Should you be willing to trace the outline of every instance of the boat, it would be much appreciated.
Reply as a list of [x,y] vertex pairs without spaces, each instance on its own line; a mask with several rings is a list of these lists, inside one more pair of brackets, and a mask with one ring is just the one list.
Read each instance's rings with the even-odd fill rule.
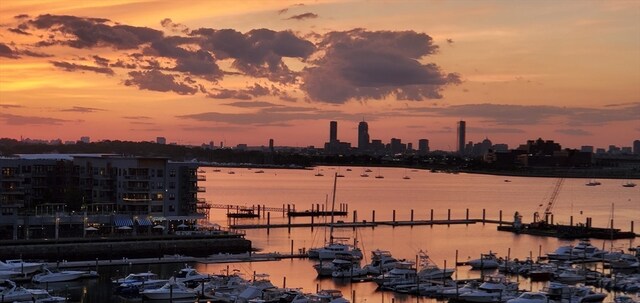
[[589,186],[597,186],[601,185],[601,182],[598,181],[594,179],[591,180],[587,183],[584,185]]
[[67,281],[71,281],[83,278],[83,277],[89,273],[86,271],[76,271],[70,270],[56,271],[52,271],[47,268],[43,268],[42,273],[37,274],[32,277],[32,281],[36,283],[62,282]]
[[256,298],[261,299],[265,290],[269,289],[273,289],[277,288],[270,282],[268,274],[255,274],[253,280],[249,286],[248,286],[237,295],[235,302],[250,302],[248,301]]
[[184,269],[183,267],[175,276],[176,283],[177,282],[179,282],[187,284],[196,282],[200,282],[209,278],[209,275],[200,273],[195,269],[187,265],[186,264]]
[[495,254],[491,252],[487,254],[481,254],[481,258],[468,261],[467,264],[471,266],[473,270],[474,269],[494,269],[499,267],[499,263],[497,258]]
[[145,272],[141,273],[134,273],[130,274],[124,278],[119,279],[111,281],[116,285],[116,292],[119,293],[126,293],[124,294],[135,293],[136,294],[143,290],[148,289],[153,289],[161,287],[169,281],[165,279],[159,279],[155,273],[149,272]]
[[221,172],[221,170],[219,169],[214,169],[213,172]]
[[546,303],[551,302],[550,300],[545,293],[541,292],[524,292],[518,297],[514,299],[507,300],[506,302],[509,303]]
[[517,297],[518,283],[508,281],[503,275],[499,275],[495,276],[488,276],[484,282],[475,290],[459,295],[458,300],[466,302],[488,303],[495,302],[503,302]]
[[349,301],[343,298],[341,291],[333,289],[327,289],[325,290],[321,290],[314,294],[312,294],[306,302],[311,303],[349,303]]
[[9,270],[2,270],[4,271],[0,271],[0,279],[5,279],[14,280],[19,279],[25,277],[27,277],[27,274],[24,274],[20,272]]
[[609,262],[612,269],[635,269],[640,268],[640,263],[639,259],[635,256],[630,254],[621,254],[618,258],[614,260],[610,260]]
[[417,275],[417,271],[415,267],[415,263],[408,261],[402,261],[397,263],[393,269],[374,278],[373,280],[380,288],[384,288],[391,289],[396,287],[400,285],[412,284],[416,284]]
[[337,259],[331,262],[334,264],[334,270],[331,275],[334,278],[341,278],[362,277],[368,275],[368,270],[361,267],[359,262],[351,260]]
[[637,184],[630,181],[627,182],[621,185],[624,187],[631,188],[636,186]]
[[366,173],[364,173],[359,176],[363,177],[368,177],[370,176]]
[[152,289],[146,289],[141,292],[141,295],[145,298],[154,300],[173,299],[193,299],[197,297],[196,291],[192,289],[187,288],[183,283],[177,282],[173,277],[160,288]]
[[27,274],[31,274],[41,269],[43,263],[39,263],[25,262],[20,259],[14,259],[10,260],[6,260],[6,262],[0,261],[0,271],[13,271],[22,273]]
[[552,282],[542,290],[547,296],[551,300],[558,302],[578,302],[582,303],[591,302],[602,302],[606,298],[606,294],[594,292],[591,287],[585,286],[571,286],[561,283],[555,282]]
[[26,289],[32,296],[27,300],[15,300],[11,303],[50,303],[67,302],[68,298],[56,296],[52,296],[47,290],[39,289]]
[[263,170],[258,170],[253,173],[265,173],[265,171]]
[[366,171],[364,172],[372,172],[372,170],[368,168],[364,170]]
[[472,280],[467,283],[461,287],[457,286],[444,288],[440,291],[435,293],[435,296],[445,298],[455,298],[462,294],[470,292],[476,290],[480,284],[480,280]]
[[228,174],[235,174],[235,172],[233,171],[228,171]]
[[33,294],[29,290],[22,287],[16,285],[14,281],[8,280],[0,280],[0,298],[2,298],[2,302],[7,302],[22,301],[31,300]]
[[371,262],[364,267],[368,272],[370,274],[375,275],[379,275],[388,271],[394,268],[396,264],[400,261],[393,257],[389,251],[381,250],[375,249],[377,250],[372,251]]
[[323,176],[325,175],[321,173],[319,168],[314,176]]
[[441,269],[434,263],[424,251],[420,251],[419,254],[420,261],[418,275],[420,279],[427,280],[436,280],[449,279],[453,274],[456,270],[449,268]]
[[406,176],[402,176],[404,177],[402,178],[406,180],[411,179],[408,175],[404,175]]
[[357,263],[361,260],[354,258],[352,254],[347,252],[336,252],[336,258],[330,262],[321,262],[313,265],[313,266],[317,273],[318,277],[330,277],[334,271],[337,267],[336,263],[340,263],[343,261],[347,261],[351,263]]

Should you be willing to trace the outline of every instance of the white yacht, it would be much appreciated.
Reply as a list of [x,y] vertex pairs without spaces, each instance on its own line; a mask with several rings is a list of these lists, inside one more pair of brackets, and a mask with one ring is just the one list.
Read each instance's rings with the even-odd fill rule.
[[42,263],[38,263],[26,262],[20,259],[15,259],[11,260],[6,260],[6,262],[0,261],[0,271],[13,271],[20,272],[26,274],[31,274],[41,269]]
[[345,263],[359,263],[361,259],[354,258],[352,254],[347,252],[337,252],[335,258],[330,262],[325,261],[321,259],[319,263],[313,265],[313,266],[317,273],[319,277],[330,277],[335,270],[341,265]]
[[75,271],[71,270],[57,271],[52,271],[47,268],[43,268],[43,272],[35,275],[32,277],[32,281],[36,283],[60,282],[77,280],[85,276],[89,272],[83,271]]
[[524,292],[518,297],[514,299],[507,300],[506,302],[509,303],[546,303],[551,302],[550,300],[545,293],[541,292]]
[[504,276],[489,276],[477,289],[460,295],[459,300],[467,302],[489,303],[492,302],[503,302],[517,297],[518,283],[507,281]]
[[162,287],[155,289],[146,289],[141,292],[141,295],[146,298],[151,299],[194,299],[197,295],[195,290],[187,288],[184,283],[176,282],[174,278],[172,278],[166,283]]
[[[319,290],[316,294],[312,294],[306,302],[311,303],[349,303],[349,301],[344,298],[342,294],[339,290],[330,289],[328,290]],[[297,303],[303,301],[293,301]]]
[[586,286],[571,286],[561,283],[555,282],[551,282],[543,291],[549,299],[558,302],[562,302],[566,301],[571,302],[602,302],[606,296],[605,294],[601,293],[597,293],[593,291],[590,287]]
[[157,275],[148,271],[143,273],[136,273],[130,274],[124,278],[118,279],[112,282],[116,285],[116,292],[121,293],[138,293],[141,291],[148,289],[153,289],[161,287],[169,281],[165,279],[159,279]]
[[368,270],[361,267],[359,262],[355,262],[348,260],[337,259],[333,261],[335,268],[331,275],[334,278],[362,277],[368,275]]
[[420,256],[420,269],[418,272],[418,276],[422,279],[426,280],[445,279],[451,278],[455,270],[451,268],[442,269],[437,266],[429,257],[424,251],[420,251],[419,258]]
[[358,259],[362,259],[363,255],[361,250],[355,246],[339,242],[335,242],[329,244],[322,248],[318,249],[318,258],[322,260],[332,260],[336,258],[336,253],[347,253],[351,254],[354,258]]
[[3,302],[26,301],[32,299],[32,293],[31,291],[22,287],[16,285],[13,281],[9,280],[0,280],[0,296]]
[[380,275],[372,280],[380,287],[383,288],[393,288],[399,285],[410,284],[415,284],[417,277],[417,271],[415,267],[413,262],[405,261],[401,261],[403,262],[398,262],[394,268],[388,272]]
[[365,269],[367,269],[368,273],[374,275],[379,275],[388,271],[394,268],[399,261],[391,256],[390,251],[378,250],[379,249],[372,251],[371,263],[364,266]]
[[209,275],[200,273],[195,269],[187,265],[184,266],[186,267],[182,269],[176,274],[175,278],[176,282],[180,282],[186,284],[196,282],[200,282],[209,278]]
[[474,269],[494,269],[499,267],[499,263],[497,258],[495,254],[490,252],[489,254],[481,254],[481,258],[468,261],[467,264],[471,266],[473,270]]

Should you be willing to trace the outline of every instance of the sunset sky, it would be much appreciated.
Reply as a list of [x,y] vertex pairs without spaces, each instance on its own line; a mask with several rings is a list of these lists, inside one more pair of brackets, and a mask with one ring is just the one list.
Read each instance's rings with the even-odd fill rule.
[[357,145],[357,122],[366,119],[372,139],[390,140],[392,136],[417,145],[417,139],[428,138],[432,149],[455,150],[456,120],[467,120],[467,139],[476,142],[487,138],[514,147],[530,139],[553,139],[565,147],[627,145],[640,138],[640,1],[285,1],[0,1],[0,137],[75,140],[88,135],[93,141],[111,139],[142,141],[162,136],[179,144],[209,143],[266,145],[271,137],[277,145],[300,146],[320,146],[329,139],[329,120],[339,121],[338,139]]

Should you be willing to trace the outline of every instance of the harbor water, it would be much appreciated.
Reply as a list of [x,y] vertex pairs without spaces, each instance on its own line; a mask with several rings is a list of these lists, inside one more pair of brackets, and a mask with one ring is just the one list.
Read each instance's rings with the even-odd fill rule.
[[[279,169],[263,169],[229,168],[220,168],[202,167],[208,180],[199,182],[199,186],[206,186],[206,192],[198,195],[211,203],[280,208],[287,205],[299,211],[311,209],[312,205],[320,204],[330,211],[333,194],[334,173],[338,172],[345,177],[337,179],[336,205],[347,204],[349,216],[335,219],[353,223],[353,211],[357,212],[357,221],[372,221],[375,212],[375,221],[391,221],[395,210],[396,221],[409,220],[413,209],[413,220],[429,220],[433,211],[433,219],[465,219],[468,211],[470,218],[481,219],[484,208],[487,219],[497,220],[501,211],[504,221],[512,221],[516,211],[523,215],[523,222],[532,222],[534,212],[544,213],[552,194],[556,178],[540,178],[467,174],[440,173],[400,168],[370,168],[369,177],[362,177],[365,167],[321,167],[315,170]],[[497,224],[466,224],[422,226],[386,226],[334,229],[334,236],[356,238],[368,261],[370,251],[376,249],[389,250],[394,257],[414,260],[419,251],[426,251],[439,267],[454,267],[457,253],[458,261],[479,258],[482,253],[494,252],[501,256],[522,259],[539,256],[575,241],[496,231]],[[594,227],[613,227],[628,231],[633,223],[640,224],[640,187],[630,188],[621,187],[625,180],[600,180],[601,186],[584,186],[588,179],[566,179],[551,209],[555,222],[569,224],[572,216],[574,224],[583,223],[590,217]],[[267,273],[275,286],[302,288],[306,292],[332,288],[340,289],[347,298],[360,302],[435,302],[435,300],[377,290],[374,282],[353,283],[331,279],[318,279],[312,265],[317,261],[305,259],[286,259],[281,261],[220,264],[190,264],[202,273],[220,274],[228,269],[243,273],[249,279],[253,273]],[[131,300],[114,296],[109,280],[129,273],[151,270],[166,279],[181,268],[183,264],[166,265],[138,265],[103,267],[99,269],[100,278],[57,285],[39,285],[70,296],[74,302],[130,302]],[[322,245],[328,238],[328,228],[296,228],[246,229],[246,238],[252,241],[253,247],[265,252],[295,253]],[[211,209],[210,221],[224,227],[233,224],[265,224],[268,216],[252,219],[227,219],[226,209]],[[606,249],[623,250],[640,245],[636,240],[591,240],[595,246]],[[480,277],[480,272],[471,270],[466,266],[458,266],[454,277],[461,279]],[[529,283],[525,278],[513,276],[512,280],[519,279],[521,289],[540,289],[545,283]],[[272,224],[287,223],[289,219],[280,212],[273,211],[268,214]],[[310,217],[291,218],[291,223],[309,223]],[[331,219],[315,217],[315,223]],[[613,301],[610,295],[604,302]],[[315,176],[320,171],[324,176]]]

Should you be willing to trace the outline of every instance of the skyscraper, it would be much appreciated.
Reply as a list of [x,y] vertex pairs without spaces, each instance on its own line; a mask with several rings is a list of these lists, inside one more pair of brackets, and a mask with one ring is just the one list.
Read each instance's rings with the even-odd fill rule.
[[420,139],[418,142],[418,151],[420,155],[423,155],[428,153],[429,151],[429,140],[427,139]]
[[369,138],[368,128],[368,124],[364,120],[359,123],[358,128],[358,148],[361,152],[368,149],[369,142],[370,136]]
[[332,143],[337,142],[337,130],[338,126],[337,125],[337,121],[330,121],[330,134],[329,143]]
[[636,154],[640,155],[640,140],[634,140],[633,143],[633,153]]
[[465,143],[466,137],[465,139],[466,131],[466,122],[461,120],[457,124],[457,150],[460,155],[463,155],[465,150]]

